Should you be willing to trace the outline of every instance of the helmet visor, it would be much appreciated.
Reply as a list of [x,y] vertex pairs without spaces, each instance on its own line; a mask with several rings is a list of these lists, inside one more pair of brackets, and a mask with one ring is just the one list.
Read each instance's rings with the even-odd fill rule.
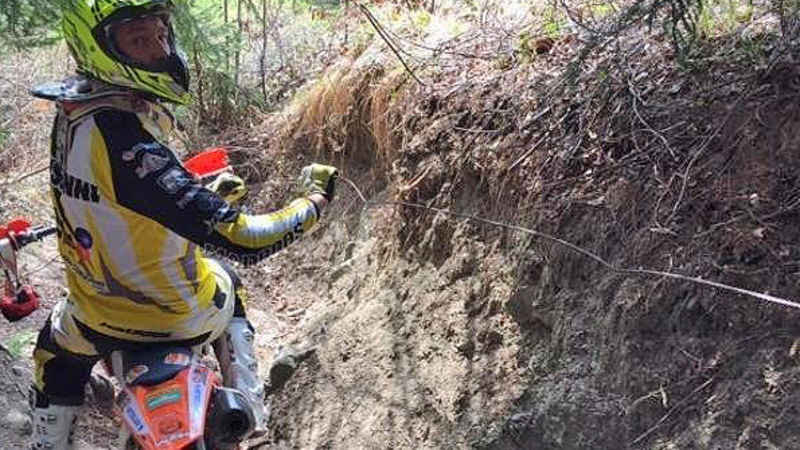
[[166,73],[184,92],[189,90],[189,73],[184,59],[177,47],[169,8],[158,7],[144,11],[140,8],[124,8],[108,18],[95,29],[95,37],[109,56],[126,66],[152,73]]
[[168,14],[161,12],[127,18],[122,18],[111,21],[103,27],[104,38],[112,57],[125,64],[148,71],[161,72],[168,70],[164,63],[176,52],[175,38]]

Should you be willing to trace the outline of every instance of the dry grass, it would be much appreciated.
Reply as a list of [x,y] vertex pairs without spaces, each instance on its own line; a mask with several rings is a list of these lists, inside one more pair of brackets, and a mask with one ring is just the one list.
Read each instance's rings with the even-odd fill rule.
[[[396,55],[387,50],[387,43],[376,35],[365,49],[352,52],[327,70],[325,77],[299,93],[278,124],[274,122],[266,127],[277,131],[269,141],[279,148],[291,141],[292,151],[299,151],[307,156],[342,164],[368,165],[374,169],[378,178],[388,179],[399,150],[411,136],[403,130],[402,121],[420,91]],[[451,1],[438,2],[434,13],[422,11],[410,12],[390,7],[371,6],[370,10],[392,44],[418,77],[426,84],[439,78],[442,72],[462,71],[464,61],[488,61],[502,56],[495,53],[515,30],[529,21],[532,12],[525,2],[516,1],[471,8],[466,11]],[[477,18],[480,14],[484,17],[479,24]],[[448,92],[452,85],[441,88]],[[491,47],[495,52],[483,52]]]
[[316,156],[334,160],[345,158],[387,167],[390,150],[394,145],[392,129],[393,125],[388,113],[388,108],[392,98],[406,79],[406,73],[391,67],[395,62],[387,58],[386,54],[374,45],[355,60],[347,60],[340,63],[321,81],[315,84],[295,102],[293,118],[288,124],[295,139],[307,143]]
[[62,45],[51,48],[0,54],[0,224],[14,218],[25,217],[38,223],[49,222],[48,180],[47,173],[49,153],[49,136],[55,109],[52,103],[32,97],[29,93],[29,89],[39,83],[59,79],[69,74],[71,61],[66,50]]
[[22,52],[4,53],[0,58],[0,178],[13,178],[46,164],[49,145],[48,139],[54,108],[51,103],[30,96],[29,89],[39,83],[63,78],[71,72],[71,61],[64,46],[57,46],[51,48],[31,50]]
[[401,69],[395,69],[382,78],[379,82],[373,85],[370,96],[370,127],[376,146],[377,158],[386,169],[391,168],[391,162],[395,160],[402,141],[400,137],[403,133],[397,129],[402,126],[402,115],[400,102],[394,102],[402,93],[403,88],[408,79],[408,74]]

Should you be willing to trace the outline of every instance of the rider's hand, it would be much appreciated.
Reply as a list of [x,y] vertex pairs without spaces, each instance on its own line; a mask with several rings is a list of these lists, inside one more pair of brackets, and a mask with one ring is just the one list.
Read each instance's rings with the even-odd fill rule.
[[298,182],[298,186],[297,190],[299,195],[306,196],[314,194],[322,194],[328,201],[332,200],[335,192],[335,181],[338,175],[338,169],[332,166],[317,164],[312,164],[303,168]]
[[216,179],[207,186],[207,188],[221,196],[230,204],[234,204],[244,196],[247,192],[246,186],[243,180],[237,176],[227,172],[223,172],[222,174],[218,175]]

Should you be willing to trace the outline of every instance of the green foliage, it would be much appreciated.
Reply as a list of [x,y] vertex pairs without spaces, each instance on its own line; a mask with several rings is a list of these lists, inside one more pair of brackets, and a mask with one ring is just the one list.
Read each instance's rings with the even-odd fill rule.
[[0,45],[19,49],[45,45],[52,43],[60,37],[60,24],[59,20],[61,7],[70,0],[3,0],[0,10]]
[[567,23],[566,16],[563,11],[556,7],[555,7],[553,3],[548,3],[545,7],[539,14],[543,21],[543,31],[545,36],[553,38],[559,37],[562,35]]
[[413,18],[414,26],[419,29],[427,29],[430,24],[431,24],[432,18],[431,14],[427,11],[423,10],[415,10]]
[[519,35],[517,48],[516,52],[520,60],[524,64],[532,63],[535,58],[536,54],[534,42],[535,36],[533,36],[528,32],[524,32]]
[[766,48],[764,40],[761,38],[744,37],[739,40],[737,47],[741,58],[754,63],[763,59],[766,52]]
[[[244,40],[235,19],[235,8],[229,10],[228,22],[225,21],[222,3],[217,0],[197,0],[190,3],[179,3],[176,14],[176,27],[180,44],[185,52],[192,71],[192,76],[196,100],[193,111],[201,125],[210,126],[214,130],[219,130],[232,124],[244,116],[248,107],[259,102],[255,92],[248,92],[240,87],[237,78],[237,68],[234,62],[235,55],[245,52]],[[256,7],[251,1],[244,1],[243,6],[243,16],[248,13],[250,17],[259,17]],[[188,115],[188,111],[181,111],[182,115]]]
[[706,0],[640,0],[632,3],[620,10],[607,27],[601,30],[590,29],[589,41],[582,52],[581,61],[605,40],[610,37],[619,36],[634,27],[644,25],[652,29],[660,29],[669,38],[681,56],[686,50],[693,46],[698,35],[697,31]]
[[26,356],[25,354],[29,347],[35,343],[37,336],[37,331],[30,329],[25,329],[15,333],[4,342],[4,346],[14,359],[20,359]]
[[648,0],[639,2],[623,11],[616,26],[622,31],[634,25],[638,22],[643,22],[651,28],[660,27],[665,34],[669,36],[677,50],[682,53],[694,44],[697,33],[697,25],[702,13],[705,0]]
[[697,38],[701,39],[732,32],[740,25],[751,21],[754,13],[754,7],[751,3],[737,0],[710,0],[703,4],[697,22]]
[[593,17],[598,18],[609,16],[616,11],[615,7],[611,3],[607,3],[599,2],[601,3],[590,4],[590,11]]

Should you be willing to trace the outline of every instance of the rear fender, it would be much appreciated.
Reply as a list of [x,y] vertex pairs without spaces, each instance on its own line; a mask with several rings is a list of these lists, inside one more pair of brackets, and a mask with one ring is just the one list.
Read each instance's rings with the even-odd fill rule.
[[220,383],[218,376],[194,356],[191,362],[170,379],[161,383],[147,386],[125,384],[117,399],[116,406],[125,426],[143,450],[175,450],[184,449],[192,443],[203,438],[206,416],[212,393]]

